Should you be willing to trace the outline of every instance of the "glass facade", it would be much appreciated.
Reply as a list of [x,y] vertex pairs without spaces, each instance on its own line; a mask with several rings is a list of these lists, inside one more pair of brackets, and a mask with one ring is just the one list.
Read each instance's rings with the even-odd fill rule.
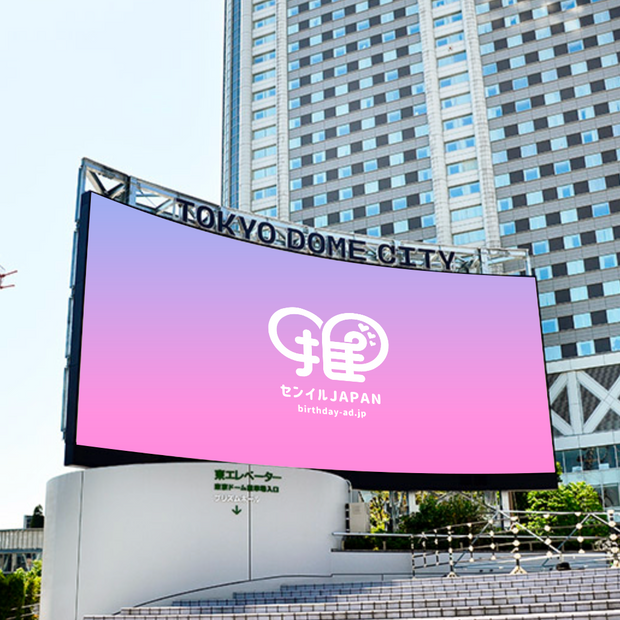
[[241,53],[240,45],[241,11],[242,0],[231,0],[227,8],[230,12],[230,18],[228,22],[230,31],[226,33],[227,44],[226,64],[224,125],[223,146],[223,154],[225,162],[226,170],[223,180],[223,201],[230,208],[239,209],[239,142],[240,120],[240,87]]
[[[614,0],[414,0],[271,0],[267,2],[228,0],[229,15],[245,9],[252,27],[245,33],[237,71],[251,76],[251,111],[245,120],[250,132],[242,147],[248,151],[248,210],[276,213],[296,223],[403,240],[458,245],[519,247],[529,249],[538,285],[556,448],[567,461],[566,476],[583,475],[566,455],[581,443],[600,449],[620,443],[620,370],[620,317],[620,175],[617,168],[620,155],[620,8]],[[224,162],[224,185],[239,175],[231,147],[229,160]],[[616,460],[602,461],[597,451],[598,471],[608,477],[617,469]],[[590,412],[592,397],[600,404]],[[284,114],[283,126],[275,123]]]

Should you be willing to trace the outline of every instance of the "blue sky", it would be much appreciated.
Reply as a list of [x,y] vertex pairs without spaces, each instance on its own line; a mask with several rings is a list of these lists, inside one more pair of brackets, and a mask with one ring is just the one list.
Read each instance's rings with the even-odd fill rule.
[[84,156],[127,173],[218,203],[220,189],[221,78],[224,0],[107,0],[101,3],[90,0],[30,0],[3,5],[0,20],[0,44],[2,96],[0,100],[0,266],[20,271],[10,279],[17,287],[0,291],[0,529],[21,528],[22,516],[44,501],[46,481],[69,470],[63,467],[63,446],[60,428],[69,278],[78,168]]

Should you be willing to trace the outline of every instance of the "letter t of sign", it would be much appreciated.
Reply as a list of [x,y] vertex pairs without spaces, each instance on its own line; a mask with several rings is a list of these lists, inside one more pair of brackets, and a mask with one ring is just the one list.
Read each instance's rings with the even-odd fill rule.
[[317,339],[312,338],[310,330],[304,329],[302,335],[295,338],[295,343],[302,345],[303,367],[296,370],[296,374],[299,376],[308,376],[312,373],[313,364],[321,362],[320,361],[319,357],[312,354],[312,350],[313,346],[317,346],[319,343]]

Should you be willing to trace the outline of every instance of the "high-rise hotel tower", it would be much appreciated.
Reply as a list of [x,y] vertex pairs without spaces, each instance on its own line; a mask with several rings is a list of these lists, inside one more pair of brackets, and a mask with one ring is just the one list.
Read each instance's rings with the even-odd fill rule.
[[620,272],[618,265],[620,246],[620,4],[613,0],[226,0],[223,205],[308,225],[413,241],[529,248],[539,288],[556,449],[567,480],[588,479],[605,497],[608,505],[620,506]]

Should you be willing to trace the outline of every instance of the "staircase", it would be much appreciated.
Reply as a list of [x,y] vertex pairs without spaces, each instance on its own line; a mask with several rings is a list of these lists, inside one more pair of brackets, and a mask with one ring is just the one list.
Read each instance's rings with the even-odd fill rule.
[[479,575],[454,578],[401,580],[376,583],[338,583],[286,586],[275,592],[240,593],[228,600],[179,601],[168,607],[148,607],[126,608],[114,615],[86,615],[84,620],[211,620],[373,620],[460,617],[508,620],[620,620],[620,569],[589,569],[576,571],[538,573],[523,575]]

